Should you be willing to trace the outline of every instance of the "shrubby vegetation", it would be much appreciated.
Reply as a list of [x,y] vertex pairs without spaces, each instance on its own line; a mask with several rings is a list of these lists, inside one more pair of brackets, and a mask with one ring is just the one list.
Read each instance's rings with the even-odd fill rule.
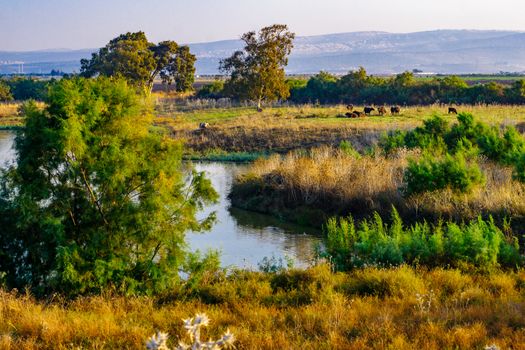
[[353,268],[373,265],[387,267],[405,264],[416,265],[424,265],[431,268],[440,266],[459,267],[471,266],[483,270],[490,270],[498,267],[511,268],[518,268],[523,266],[525,261],[524,257],[520,252],[520,248],[517,238],[505,235],[494,223],[493,219],[484,220],[480,218],[471,222],[458,224],[451,222],[434,224],[418,223],[408,227],[404,227],[403,222],[394,208],[390,225],[385,224],[377,212],[371,220],[363,220],[356,226],[352,218],[329,219],[325,229],[327,237],[325,254],[338,270],[348,270]]
[[451,125],[441,117],[435,116],[425,121],[424,125],[411,131],[392,131],[380,141],[380,145],[387,154],[401,147],[421,149],[429,155],[416,162],[412,161],[408,168],[406,175],[407,189],[408,193],[430,191],[449,186],[460,191],[469,191],[473,185],[482,183],[482,177],[479,169],[475,163],[477,157],[482,156],[502,166],[514,166],[514,178],[521,180],[525,179],[523,164],[522,160],[525,156],[525,139],[512,125],[502,129],[475,120],[471,114],[462,113],[457,116],[458,123]]
[[440,159],[428,155],[419,160],[410,160],[404,175],[404,191],[406,195],[410,195],[430,191],[434,191],[449,188],[455,191],[462,192],[470,192],[474,186],[481,185],[484,181],[483,175],[477,164],[468,164],[463,154],[457,153],[453,155],[447,154]]
[[65,296],[113,291],[125,294],[158,293],[172,288],[179,281],[179,270],[185,261],[184,234],[188,229],[199,230],[207,228],[213,221],[213,215],[202,221],[196,221],[195,213],[204,203],[215,200],[217,195],[203,174],[189,171],[189,180],[185,181],[181,160],[181,143],[167,136],[160,129],[152,127],[153,115],[149,104],[124,81],[105,78],[62,80],[52,86],[43,111],[30,102],[24,108],[26,126],[15,139],[16,165],[2,171],[0,179],[0,269],[7,287],[29,288],[40,296],[59,291]]

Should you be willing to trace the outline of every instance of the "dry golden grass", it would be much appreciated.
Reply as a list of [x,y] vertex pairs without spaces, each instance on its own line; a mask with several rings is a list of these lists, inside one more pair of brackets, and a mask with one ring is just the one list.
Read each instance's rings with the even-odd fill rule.
[[234,343],[238,349],[480,349],[495,343],[500,349],[525,349],[525,274],[496,272],[490,275],[468,275],[456,270],[441,270],[423,271],[404,267],[388,270],[366,269],[347,274],[332,274],[326,266],[319,266],[306,271],[292,271],[275,275],[247,272],[237,272],[228,277],[223,276],[200,286],[190,294],[178,295],[177,301],[155,300],[150,298],[88,297],[71,302],[49,301],[37,301],[29,296],[0,291],[0,349],[144,349],[146,339],[158,329],[170,333],[172,343],[184,336],[181,319],[193,316],[197,312],[206,312],[212,321],[204,337],[217,337],[229,328],[238,340]]
[[[358,217],[369,216],[375,211],[387,216],[394,205],[403,217],[411,221],[420,218],[461,220],[474,218],[479,215],[493,215],[501,218],[505,216],[518,217],[525,215],[525,186],[512,178],[512,170],[488,162],[482,163],[482,169],[486,179],[485,185],[475,189],[470,194],[458,194],[448,190],[444,190],[416,195],[406,198],[402,194],[403,176],[409,157],[418,157],[417,153],[401,150],[395,157],[367,156],[356,158],[337,149],[323,147],[307,152],[293,152],[284,157],[276,155],[266,159],[259,159],[250,166],[246,173],[240,175],[234,188],[232,198],[235,205],[265,212],[281,211],[284,207],[291,210],[304,206],[321,210],[328,215],[346,215],[350,213]],[[272,207],[276,202],[280,203],[276,207]]]
[[[19,102],[14,102],[12,103],[0,103],[0,128],[6,128],[17,127],[23,125],[24,121],[23,117],[20,114],[20,108],[23,104]],[[40,102],[35,102],[39,108],[44,108],[44,103]]]
[[0,116],[1,118],[8,117],[12,117],[17,116],[20,105],[20,103],[0,103]]
[[[250,152],[273,151],[283,152],[299,148],[309,148],[321,145],[337,145],[343,140],[351,140],[359,148],[370,147],[381,133],[394,129],[408,129],[421,125],[423,120],[435,114],[442,115],[454,122],[455,116],[446,116],[447,106],[438,105],[403,108],[400,116],[374,116],[356,119],[337,118],[347,112],[346,106],[317,107],[313,106],[283,107],[269,108],[260,113],[253,108],[236,107],[199,109],[184,112],[178,111],[177,106],[175,102],[158,105],[156,123],[168,127],[175,135],[186,139],[189,148],[198,152],[210,149],[220,149],[230,152]],[[471,112],[480,120],[490,124],[519,124],[525,122],[525,106],[480,106],[458,106],[459,112]],[[210,123],[210,128],[203,131],[197,131],[200,122]]]

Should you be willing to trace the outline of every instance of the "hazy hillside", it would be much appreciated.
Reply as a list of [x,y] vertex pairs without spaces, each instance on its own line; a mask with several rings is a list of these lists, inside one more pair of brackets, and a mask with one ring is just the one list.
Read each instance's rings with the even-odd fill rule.
[[[322,70],[338,73],[344,73],[363,65],[370,73],[395,73],[416,68],[426,72],[445,73],[495,73],[501,71],[525,71],[525,33],[505,31],[441,30],[401,34],[378,32],[359,32],[323,35],[297,38],[288,69],[288,73],[315,73]],[[58,69],[67,72],[78,71],[80,58],[89,57],[92,50],[56,50],[18,53],[12,52],[0,52],[0,73],[16,72],[19,68],[18,62],[24,62],[24,71],[38,73]],[[198,74],[216,74],[219,60],[243,46],[239,40],[227,40],[217,42],[190,44],[192,51],[198,56],[197,67]]]

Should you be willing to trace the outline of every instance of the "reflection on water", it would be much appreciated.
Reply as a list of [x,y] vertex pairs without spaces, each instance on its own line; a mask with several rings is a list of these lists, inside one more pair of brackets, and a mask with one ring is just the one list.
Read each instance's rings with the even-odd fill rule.
[[320,242],[320,238],[314,235],[315,231],[299,226],[283,223],[271,217],[230,207],[230,203],[227,197],[232,185],[232,181],[236,173],[242,169],[243,165],[224,163],[195,163],[196,170],[206,172],[220,196],[220,202],[207,208],[199,214],[201,218],[215,210],[217,214],[218,221],[211,231],[203,234],[190,233],[187,237],[192,249],[219,249],[221,253],[221,260],[224,266],[236,265],[234,266],[253,268],[265,257],[281,257],[288,256],[296,260],[296,266],[304,266],[311,262],[315,245]]
[[0,167],[4,167],[6,162],[12,162],[15,156],[14,152],[12,148],[15,136],[14,132],[8,131],[0,131]]
[[[234,266],[252,268],[256,268],[258,263],[265,257],[275,256],[277,258],[287,256],[293,258],[298,266],[305,266],[312,260],[314,247],[320,242],[320,238],[310,229],[294,225],[283,223],[271,217],[264,215],[232,208],[227,197],[231,188],[233,177],[244,166],[228,163],[195,163],[196,170],[206,172],[220,196],[219,203],[209,206],[198,214],[199,218],[203,218],[213,212],[217,213],[217,222],[210,232],[200,233],[188,233],[187,238],[190,249],[204,251],[210,249],[216,249],[221,251],[221,261],[224,266]],[[14,161],[14,153],[12,147],[15,136],[14,132],[0,131],[0,165]]]

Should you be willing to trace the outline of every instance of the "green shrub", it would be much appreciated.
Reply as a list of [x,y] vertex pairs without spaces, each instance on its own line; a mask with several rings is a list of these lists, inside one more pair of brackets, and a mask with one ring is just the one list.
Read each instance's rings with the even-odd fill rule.
[[351,157],[359,159],[361,156],[359,152],[355,150],[351,142],[345,140],[340,142],[339,149],[344,153]]
[[417,223],[406,229],[394,208],[390,225],[385,224],[377,213],[372,220],[363,220],[357,228],[351,218],[330,219],[325,228],[327,238],[325,250],[321,255],[328,258],[336,270],[346,270],[369,265],[386,267],[407,264],[433,267],[440,266],[454,266],[458,267],[469,266],[487,270],[499,266],[511,268],[523,266],[524,260],[517,241],[506,237],[494,223],[491,217],[487,222],[480,218],[471,222],[459,225],[452,222],[433,226],[426,223]]
[[470,192],[475,185],[483,184],[484,178],[479,166],[475,164],[469,164],[461,152],[454,155],[446,154],[443,159],[439,159],[426,156],[418,161],[410,160],[404,175],[404,182],[405,186],[404,191],[407,195],[429,191],[433,191],[441,189],[450,188],[459,192]]

